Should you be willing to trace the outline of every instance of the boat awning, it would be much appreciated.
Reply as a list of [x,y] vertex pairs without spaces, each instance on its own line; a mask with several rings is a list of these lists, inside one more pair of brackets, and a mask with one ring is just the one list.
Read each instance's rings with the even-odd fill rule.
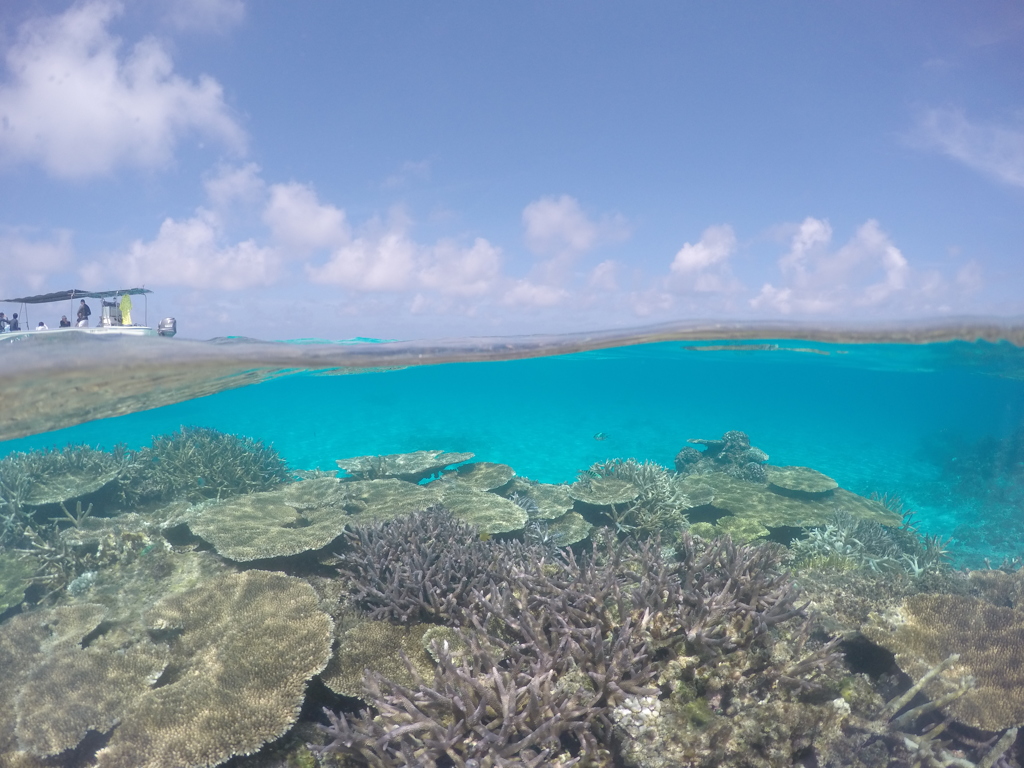
[[130,288],[121,290],[99,291],[87,291],[79,289],[73,289],[32,296],[4,299],[0,300],[7,303],[28,304],[38,304],[51,303],[79,298],[91,298],[98,299],[111,298],[117,296],[147,294],[153,291],[143,288]]

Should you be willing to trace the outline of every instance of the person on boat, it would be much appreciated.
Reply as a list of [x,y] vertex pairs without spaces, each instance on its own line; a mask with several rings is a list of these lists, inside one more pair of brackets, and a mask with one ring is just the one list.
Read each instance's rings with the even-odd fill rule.
[[11,318],[8,324],[10,331],[20,331],[19,317],[18,313],[13,313]]
[[49,330],[47,325],[46,325],[44,321],[40,321],[37,325],[36,330]]
[[59,327],[63,328],[67,328],[71,327],[71,322],[67,319],[66,315],[62,315],[62,317],[59,323]]
[[84,299],[81,299],[77,314],[77,327],[88,327],[89,317],[91,314],[91,309],[86,303]]
[[0,333],[7,331],[8,320],[3,312],[0,312]]

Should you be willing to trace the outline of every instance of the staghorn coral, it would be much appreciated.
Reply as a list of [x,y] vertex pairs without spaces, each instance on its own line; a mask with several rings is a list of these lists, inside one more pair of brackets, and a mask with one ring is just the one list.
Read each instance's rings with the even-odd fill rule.
[[[618,502],[611,503],[611,513],[607,513],[619,530],[644,535],[663,533],[671,534],[680,530],[687,522],[685,511],[695,506],[695,502],[686,494],[675,476],[663,467],[652,461],[639,462],[632,459],[616,459],[595,464],[583,473],[579,482],[591,485],[615,480],[628,482],[637,489],[637,495],[618,508]],[[580,500],[591,503],[577,495]]]
[[[684,535],[674,558],[666,557],[657,541],[619,542],[604,535],[579,559],[568,549],[551,558],[548,551],[473,540],[472,529],[442,531],[443,513],[432,509],[417,520],[394,521],[391,525],[416,523],[435,543],[433,547],[414,546],[419,537],[408,527],[361,535],[360,550],[352,553],[348,572],[379,615],[419,617],[418,605],[461,625],[459,642],[434,643],[433,654],[438,664],[432,677],[409,670],[415,681],[399,683],[375,672],[364,677],[362,697],[373,708],[358,716],[329,714],[329,743],[321,752],[341,754],[359,764],[389,768],[402,765],[441,766],[571,765],[577,759],[590,766],[611,765],[615,728],[613,712],[633,697],[651,696],[661,662],[654,663],[655,653],[670,659],[681,653],[712,667],[723,658],[769,650],[771,630],[802,612],[795,605],[795,590],[778,568],[778,547],[738,547],[725,539],[704,547]],[[830,658],[831,647],[811,650],[759,675],[796,690],[810,684]],[[455,554],[480,549],[462,557],[476,564],[470,574]],[[384,533],[392,540],[386,547],[368,540]],[[388,589],[366,588],[368,574]],[[416,592],[410,595],[406,579],[418,581]],[[461,568],[450,584],[445,573]],[[421,570],[433,586],[424,588]]]
[[167,640],[169,647],[168,670],[156,686],[142,695],[97,756],[98,768],[185,768],[216,765],[234,755],[250,754],[285,733],[298,716],[307,680],[327,666],[333,628],[331,619],[319,609],[314,589],[300,579],[270,572],[252,571],[216,577],[193,589],[162,599],[146,616],[150,634]]
[[130,505],[157,500],[184,499],[191,501],[221,499],[240,494],[268,490],[291,480],[286,465],[274,449],[257,440],[224,433],[208,428],[183,426],[178,432],[154,437],[151,445],[135,453],[132,463],[119,479],[121,497]]
[[796,568],[844,570],[860,568],[880,573],[907,573],[917,577],[939,572],[946,567],[947,554],[942,542],[932,537],[922,537],[912,528],[896,528],[868,520],[855,519],[843,510],[836,510],[824,526],[810,529],[805,538],[794,541],[790,546]]
[[356,584],[355,602],[376,619],[389,619],[402,622],[417,621],[457,622],[463,619],[465,608],[473,599],[473,588],[483,586],[490,575],[501,576],[508,573],[512,554],[519,545],[479,540],[476,529],[453,516],[444,508],[435,508],[371,526],[359,527],[345,535],[347,547],[339,554],[339,569]]

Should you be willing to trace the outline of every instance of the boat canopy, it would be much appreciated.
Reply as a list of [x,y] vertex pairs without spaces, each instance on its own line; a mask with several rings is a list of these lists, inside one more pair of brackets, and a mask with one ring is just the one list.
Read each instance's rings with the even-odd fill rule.
[[71,300],[75,298],[91,298],[98,299],[111,298],[116,296],[145,294],[152,293],[150,289],[140,288],[130,288],[121,290],[101,291],[87,291],[79,289],[74,289],[33,296],[5,299],[0,300],[7,303],[28,304],[40,304]]

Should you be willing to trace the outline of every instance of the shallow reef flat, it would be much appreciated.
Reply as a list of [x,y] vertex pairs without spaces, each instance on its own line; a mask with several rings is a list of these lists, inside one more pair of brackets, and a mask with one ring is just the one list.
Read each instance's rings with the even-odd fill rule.
[[812,467],[777,465],[741,431],[683,441],[672,467],[621,457],[586,466],[571,484],[537,483],[511,467],[438,448],[393,455],[338,457],[337,469],[292,472],[273,449],[256,440],[187,426],[137,450],[78,447],[12,454],[0,460],[0,767],[180,768],[294,766],[465,768],[589,767],[620,768],[969,766],[1011,768],[1021,765],[1024,715],[1024,572],[1015,561],[981,570],[953,569],[949,542],[919,532],[900,498],[858,495]]

